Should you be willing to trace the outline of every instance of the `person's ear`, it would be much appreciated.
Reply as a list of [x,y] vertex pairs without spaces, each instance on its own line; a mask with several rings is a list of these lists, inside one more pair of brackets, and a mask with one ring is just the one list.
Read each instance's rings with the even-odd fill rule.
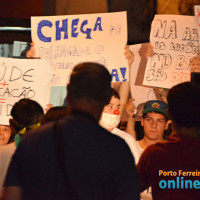
[[171,120],[168,120],[166,124],[165,129],[166,131],[168,129],[170,124],[171,124]]
[[144,125],[144,118],[142,118],[141,123],[142,128]]

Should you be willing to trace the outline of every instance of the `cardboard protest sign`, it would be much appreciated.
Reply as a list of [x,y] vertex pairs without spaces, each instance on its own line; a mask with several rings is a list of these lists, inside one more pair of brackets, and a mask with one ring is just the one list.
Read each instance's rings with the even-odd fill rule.
[[[198,33],[199,36],[200,34],[200,5],[196,5],[194,6],[195,20],[196,24]],[[200,40],[199,41],[200,43]]]
[[41,59],[20,59],[4,58],[0,58],[0,113],[1,119],[0,124],[4,124],[8,125],[10,116],[10,112],[14,103],[23,98],[29,98],[37,101],[44,108],[49,103],[50,91],[50,81],[52,74],[51,65],[49,60]]
[[53,79],[52,86],[65,86],[69,78],[72,69],[77,63],[88,61],[92,61],[100,63],[106,66],[111,73],[113,82],[118,82],[127,81],[129,76],[128,74],[127,63],[124,56],[124,47],[127,42],[127,25],[126,12],[118,12],[114,13],[95,14],[79,15],[60,16],[38,17],[31,17],[32,40],[34,43],[36,57],[51,59],[53,63]]
[[190,71],[190,65],[191,59],[195,57],[199,51],[197,29],[195,23],[195,16],[167,15],[156,15],[152,23],[150,39],[151,43],[154,47],[154,51],[155,53],[153,57],[148,59],[147,65],[143,82],[144,85],[154,86],[159,87],[166,88],[170,88],[175,85],[181,82],[190,81],[191,72]]
[[133,52],[134,56],[134,60],[131,66],[130,73],[130,85],[131,95],[133,99],[134,97],[134,103],[136,107],[140,104],[149,100],[153,100],[156,99],[156,96],[154,92],[154,88],[149,86],[143,86],[142,83],[144,76],[144,72],[146,67],[146,63],[141,62],[142,58],[143,56],[144,58],[144,51],[141,51],[142,50],[142,46],[144,46],[145,49],[148,44],[146,43],[142,44],[130,45],[129,47],[132,52]]

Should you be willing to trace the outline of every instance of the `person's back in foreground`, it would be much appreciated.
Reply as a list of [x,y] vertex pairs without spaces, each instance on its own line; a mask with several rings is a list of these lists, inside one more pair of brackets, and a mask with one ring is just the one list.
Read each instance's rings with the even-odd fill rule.
[[[119,199],[123,200],[130,199],[139,199],[139,190],[136,170],[134,164],[134,159],[128,147],[123,140],[118,137],[111,134],[97,124],[104,106],[110,101],[110,86],[111,78],[109,73],[103,66],[93,63],[83,63],[74,68],[67,88],[68,92],[68,105],[69,113],[55,124],[54,122],[45,125],[27,135],[21,142],[11,163],[5,183],[5,191],[3,199],[38,199],[52,200],[59,199],[102,200]],[[10,197],[14,194],[14,198]]]
[[194,200],[200,199],[200,179],[199,181],[200,173],[200,161],[199,157],[200,153],[200,122],[199,118],[200,108],[199,104],[200,100],[200,88],[188,82],[179,84],[170,89],[167,99],[169,108],[169,117],[172,121],[173,134],[166,143],[153,145],[147,148],[142,155],[137,167],[138,168],[141,191],[148,187],[152,186],[153,199],[164,200],[174,199],[189,200],[187,199]]

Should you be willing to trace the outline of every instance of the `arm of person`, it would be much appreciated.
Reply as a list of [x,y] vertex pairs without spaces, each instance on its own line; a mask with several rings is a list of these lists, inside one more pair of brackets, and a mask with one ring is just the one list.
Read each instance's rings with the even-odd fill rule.
[[128,101],[128,102],[125,107],[126,113],[128,114],[128,118],[127,123],[126,132],[133,136],[136,140],[137,136],[136,138],[135,125],[135,121],[134,114],[135,116],[136,107],[133,102],[134,98],[130,98]]
[[[124,112],[126,104],[127,104],[129,94],[130,90],[130,82],[128,81],[124,82],[121,82],[119,90],[120,100],[120,108],[119,110],[121,114]],[[130,72],[130,70],[131,66],[134,60],[134,54],[130,51],[129,46],[125,46],[124,51],[124,55],[128,62],[128,67]]]
[[35,54],[35,52],[34,43],[31,43],[30,45],[31,47],[30,48],[26,53],[26,57],[32,59],[36,57]]
[[45,112],[46,110],[46,112],[52,108],[55,107],[51,104],[46,104]]
[[127,104],[129,93],[130,89],[130,85],[129,81],[125,82],[121,82],[120,88],[119,88],[120,104],[120,108],[119,110],[121,114],[124,112],[126,104]]
[[19,186],[7,186],[9,187],[5,187],[3,190],[1,195],[0,200],[21,200],[22,198],[22,188]]
[[124,55],[125,57],[128,61],[128,65],[131,66],[134,60],[134,55],[129,48],[129,47],[127,44],[124,48]]

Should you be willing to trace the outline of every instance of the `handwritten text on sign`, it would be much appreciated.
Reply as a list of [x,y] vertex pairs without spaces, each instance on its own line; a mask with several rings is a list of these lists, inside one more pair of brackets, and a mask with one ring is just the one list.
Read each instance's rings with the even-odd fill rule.
[[58,86],[65,86],[69,78],[72,69],[77,63],[88,61],[98,62],[106,66],[112,75],[113,79],[113,82],[126,81],[128,80],[127,62],[123,54],[124,52],[124,47],[127,42],[127,29],[126,12],[120,12],[116,13],[93,14],[85,15],[56,16],[46,17],[31,17],[32,35],[32,39],[35,45],[36,56],[41,58],[52,59],[54,70],[51,85]]
[[[49,60],[34,59],[32,60],[22,59],[0,58],[0,108],[1,124],[8,124],[8,120],[10,115],[10,112],[14,103],[23,98],[28,98],[33,99],[37,101],[44,107],[49,103],[50,91],[50,87],[49,85],[52,72],[51,71],[51,66]],[[45,70],[43,69],[45,65]]]
[[170,88],[178,83],[190,80],[190,63],[192,59],[196,56],[199,51],[198,42],[198,36],[196,27],[195,22],[195,18],[192,16],[170,15],[156,15],[153,21],[151,28],[151,33],[150,37],[151,43],[154,47],[154,56],[148,60],[147,66],[143,83],[144,85],[157,86],[157,87]]

